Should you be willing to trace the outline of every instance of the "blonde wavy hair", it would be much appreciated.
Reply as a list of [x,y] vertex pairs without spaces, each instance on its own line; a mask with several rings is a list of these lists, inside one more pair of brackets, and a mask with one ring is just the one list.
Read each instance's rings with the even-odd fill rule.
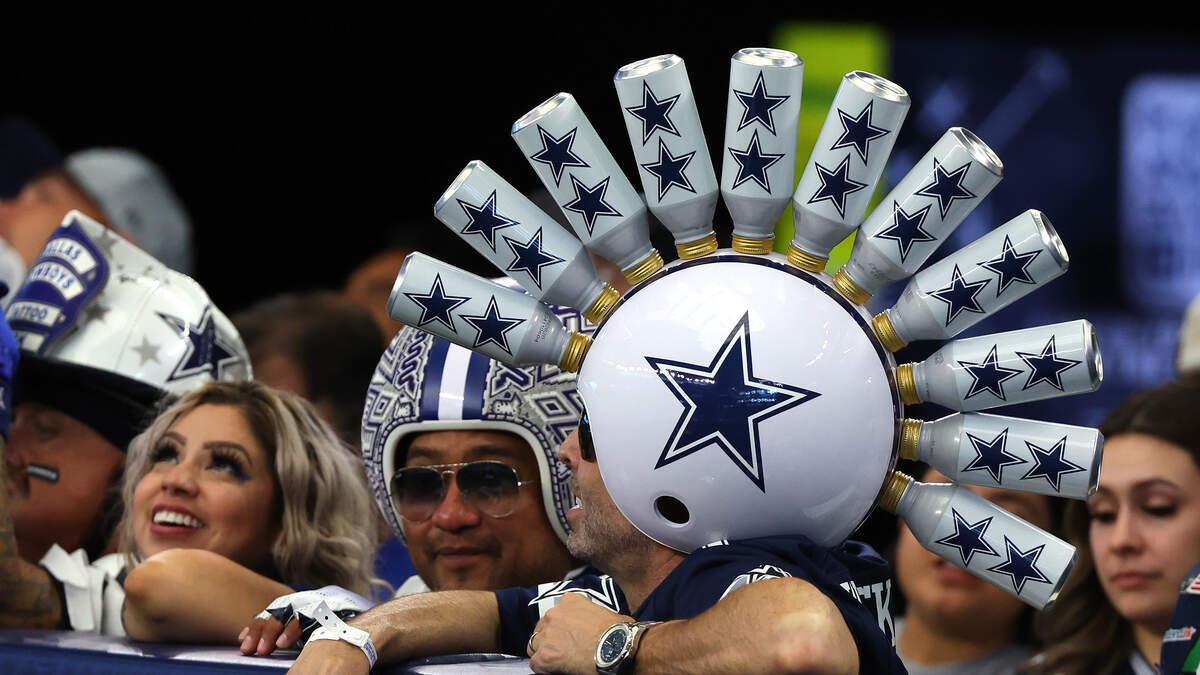
[[131,566],[142,558],[134,537],[132,507],[135,487],[148,471],[153,449],[181,416],[202,405],[229,405],[241,411],[255,437],[273,460],[278,491],[274,508],[281,521],[280,533],[272,547],[273,574],[279,582],[314,586],[337,585],[367,596],[374,588],[387,589],[387,584],[373,575],[377,510],[367,488],[361,462],[303,398],[256,382],[212,382],[171,402],[144,432],[135,437],[128,449],[122,496],[126,507],[118,529],[120,550],[131,556]]

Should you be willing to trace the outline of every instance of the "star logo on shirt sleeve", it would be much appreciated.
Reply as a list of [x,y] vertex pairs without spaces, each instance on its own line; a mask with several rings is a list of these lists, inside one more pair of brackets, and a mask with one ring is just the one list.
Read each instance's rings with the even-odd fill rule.
[[977,296],[990,281],[989,279],[969,283],[965,282],[957,264],[952,270],[952,277],[950,285],[930,292],[930,296],[946,304],[947,306],[945,325],[948,326],[964,311],[981,314],[986,312],[978,303]]
[[1006,368],[998,365],[997,346],[994,345],[991,349],[982,363],[957,361],[973,379],[964,400],[969,399],[978,394],[985,392],[989,392],[1001,400],[1006,400],[1003,385],[1006,381],[1020,374],[1022,370]]
[[1025,253],[1018,253],[1014,249],[1009,238],[1006,234],[1001,254],[997,257],[977,264],[993,272],[998,275],[998,288],[995,296],[998,297],[1014,282],[1029,284],[1036,284],[1035,280],[1029,275],[1027,268],[1040,253],[1040,249]]
[[964,567],[969,566],[971,560],[976,553],[995,556],[999,555],[994,548],[983,538],[992,520],[991,516],[971,524],[956,511],[952,509],[955,532],[934,542],[958,550]]
[[1016,352],[1019,357],[1030,367],[1031,371],[1022,390],[1026,390],[1044,381],[1059,391],[1065,391],[1061,379],[1062,374],[1083,361],[1061,358],[1056,354],[1055,337],[1052,335],[1040,353]]
[[1036,564],[1046,544],[1039,545],[1023,552],[1006,536],[1004,536],[1007,560],[987,570],[1009,576],[1017,593],[1021,593],[1026,582],[1030,580],[1043,583],[1051,583],[1049,579],[1037,568]]
[[513,261],[506,267],[506,271],[512,272],[519,271],[525,272],[539,289],[541,289],[541,274],[544,267],[564,262],[565,260],[543,250],[542,246],[543,228],[539,228],[528,241],[524,243],[506,236],[503,237],[514,256]]
[[468,301],[470,297],[448,295],[444,292],[443,283],[438,273],[429,292],[424,294],[405,292],[404,295],[421,307],[422,314],[416,326],[421,327],[433,322],[438,322],[451,331],[457,333],[451,311]]
[[751,179],[770,195],[771,190],[767,170],[783,158],[783,154],[764,153],[761,149],[757,130],[755,130],[750,141],[745,150],[738,150],[734,148],[728,148],[729,152],[738,165],[737,175],[731,188],[736,189]]
[[901,262],[904,262],[914,243],[936,241],[934,237],[921,227],[932,205],[928,205],[910,215],[900,206],[899,202],[894,201],[892,224],[875,235],[876,238],[893,240],[898,244]]
[[459,315],[476,330],[477,335],[472,348],[476,349],[490,343],[495,345],[511,356],[512,352],[507,339],[507,333],[514,328],[525,322],[525,318],[509,317],[503,317],[499,312],[496,299],[493,294],[484,315]]
[[751,92],[733,90],[736,100],[744,107],[737,131],[740,131],[755,122],[759,123],[774,136],[776,132],[772,116],[772,111],[784,103],[790,96],[772,96],[766,91],[763,72],[760,71]]
[[588,187],[571,174],[572,185],[575,193],[575,199],[563,205],[563,209],[569,211],[580,214],[584,219],[588,234],[592,235],[597,218],[602,215],[623,216],[620,212],[605,200],[606,191],[611,177],[606,177],[595,185]]
[[831,147],[831,151],[852,146],[864,164],[868,162],[869,143],[891,132],[889,130],[872,126],[871,121],[873,101],[870,101],[857,116],[851,116],[839,108],[837,112],[844,131]]
[[643,99],[641,105],[628,107],[624,109],[642,122],[643,138],[643,145],[645,145],[657,129],[676,136],[680,135],[669,115],[681,96],[677,95],[659,100],[649,86],[647,82],[643,79]]
[[915,194],[930,197],[937,199],[943,221],[956,200],[976,198],[975,194],[963,186],[962,183],[971,165],[969,161],[953,171],[947,172],[935,157],[934,162],[934,173],[932,182],[920,188]]
[[969,433],[965,434],[976,452],[976,457],[969,462],[962,470],[967,471],[986,470],[997,484],[1002,483],[1002,471],[1005,466],[1023,464],[1027,461],[1009,452],[1005,448],[1007,436],[1009,430],[1006,428],[990,441],[986,441]]
[[758,426],[766,420],[820,396],[817,392],[754,376],[749,327],[748,311],[739,321],[709,364],[697,364],[651,357],[645,359],[683,406],[683,410],[656,464],[656,469],[680,460],[711,445],[716,445],[760,490],[765,491]]
[[493,252],[496,251],[495,233],[499,229],[519,224],[517,221],[507,218],[496,211],[496,199],[498,193],[494,190],[482,205],[473,205],[460,199],[457,200],[459,204],[468,218],[468,222],[460,232],[464,235],[476,234],[483,237]]
[[539,592],[526,606],[534,606],[548,600],[557,600],[567,593],[577,593],[583,595],[593,602],[615,613],[621,613],[620,601],[614,581],[607,575],[603,575],[599,577],[601,588],[597,590],[576,584],[574,579],[542,584],[537,587]]
[[1065,435],[1048,450],[1042,448],[1026,440],[1026,444],[1032,455],[1036,464],[1021,478],[1026,479],[1042,477],[1053,487],[1056,492],[1060,491],[1061,477],[1066,474],[1086,471],[1085,468],[1069,461],[1064,458],[1067,438]]
[[684,172],[697,152],[693,151],[683,154],[677,157],[672,155],[663,141],[659,138],[658,161],[639,165],[644,169],[656,177],[658,181],[658,200],[661,201],[668,193],[672,187],[678,187],[689,192],[695,193],[695,190]]
[[834,206],[840,217],[845,217],[846,196],[865,188],[866,184],[855,181],[849,177],[849,156],[846,156],[838,166],[831,171],[818,163],[814,162],[821,185],[807,203],[812,204],[822,201],[827,200]]
[[576,135],[577,127],[556,138],[540,125],[536,125],[543,148],[538,152],[531,155],[530,159],[550,167],[557,187],[560,183],[564,167],[589,167],[585,161],[573,152],[572,145]]

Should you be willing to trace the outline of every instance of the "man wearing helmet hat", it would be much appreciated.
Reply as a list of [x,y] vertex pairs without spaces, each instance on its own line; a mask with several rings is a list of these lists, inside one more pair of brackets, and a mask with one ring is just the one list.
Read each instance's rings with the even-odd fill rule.
[[[216,379],[233,380],[250,378],[249,362],[236,331],[199,285],[75,210],[52,235],[10,305],[7,316],[20,348],[20,372],[16,382],[12,426],[5,454],[8,494],[0,520],[0,586],[21,589],[30,606],[24,607],[20,626],[53,628],[61,615],[57,593],[43,592],[55,580],[76,580],[84,567],[105,552],[120,512],[119,482],[129,441],[152,420],[160,400]],[[5,595],[6,609],[19,609],[20,600]],[[77,594],[67,593],[68,610]]]

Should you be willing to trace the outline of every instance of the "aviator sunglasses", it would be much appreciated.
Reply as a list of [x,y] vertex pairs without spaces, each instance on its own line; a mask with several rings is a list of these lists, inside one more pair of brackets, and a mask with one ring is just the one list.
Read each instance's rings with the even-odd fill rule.
[[501,462],[485,460],[471,462],[402,468],[393,475],[390,485],[393,506],[406,521],[417,523],[425,522],[431,518],[446,496],[446,476],[453,476],[464,502],[487,516],[501,518],[512,514],[516,509],[519,488],[537,481],[520,481],[515,469]]
[[596,462],[596,455],[594,443],[590,428],[590,422],[587,414],[585,412],[581,417],[578,429],[578,434],[580,449],[580,456],[583,461]]

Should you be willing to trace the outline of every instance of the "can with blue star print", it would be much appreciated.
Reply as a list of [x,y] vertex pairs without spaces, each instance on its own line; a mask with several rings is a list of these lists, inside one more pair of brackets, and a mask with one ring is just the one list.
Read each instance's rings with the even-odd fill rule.
[[588,320],[598,323],[620,298],[618,292],[600,279],[590,258],[579,240],[481,161],[474,160],[463,169],[435,204],[434,215],[505,274],[515,280],[535,298],[544,302],[573,307],[581,311]]
[[651,246],[646,205],[628,180],[572,95],[568,93],[558,93],[513,123],[511,135],[561,209],[584,246],[593,252],[617,264],[630,284],[637,284],[663,266],[663,261],[657,250]]
[[814,273],[824,270],[831,250],[857,227],[867,209],[910,106],[910,98],[904,89],[886,79],[864,71],[853,71],[844,75],[793,196],[794,238],[789,247],[788,258],[795,265]]
[[895,351],[914,341],[951,338],[1031,292],[1064,274],[1069,267],[1069,256],[1055,229],[1044,213],[1036,210],[1028,210],[968,245],[918,273],[910,280],[895,306],[876,316],[871,323],[888,350]]
[[1057,598],[1077,559],[1075,547],[966,489],[952,483],[921,483],[900,472],[893,472],[878,504],[903,519],[917,541],[928,550],[958,567],[991,583],[1039,610],[1050,606]]
[[722,160],[721,193],[733,220],[732,247],[740,253],[765,254],[773,250],[775,224],[787,204],[793,184],[804,63],[793,52],[764,48],[745,48],[732,55],[725,132],[725,150]]
[[904,419],[901,440],[900,457],[929,464],[956,483],[1015,490],[1081,500],[1090,498],[1096,490],[1102,457],[1103,438],[1098,429],[973,412],[951,414],[932,422]]
[[508,288],[421,253],[411,253],[404,261],[389,297],[387,311],[390,317],[493,359],[517,366],[541,363],[554,365],[571,372],[577,371],[592,340],[584,334],[568,330],[549,307],[517,289]]
[[835,276],[834,284],[843,295],[856,304],[862,304],[885,285],[905,278],[915,273],[940,245],[1002,178],[1003,165],[993,151],[973,133],[961,127],[952,127],[884,198],[860,226],[849,260]]
[[897,388],[905,404],[932,402],[958,411],[971,411],[1095,391],[1103,381],[1103,365],[1094,328],[1088,320],[1080,320],[951,341],[921,363],[899,365],[896,370]]
[[614,77],[614,83],[623,113],[649,209],[674,237],[679,255],[687,260],[716,251],[717,243],[712,223],[718,196],[718,185],[684,62],[679,56],[668,54],[641,60],[622,67]]

